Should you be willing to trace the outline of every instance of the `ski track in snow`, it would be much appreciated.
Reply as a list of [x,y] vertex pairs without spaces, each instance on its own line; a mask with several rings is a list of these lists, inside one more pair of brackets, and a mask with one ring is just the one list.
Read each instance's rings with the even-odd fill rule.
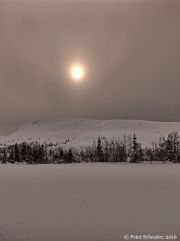
[[17,241],[15,237],[13,237],[13,235],[8,232],[5,228],[0,225],[0,241]]

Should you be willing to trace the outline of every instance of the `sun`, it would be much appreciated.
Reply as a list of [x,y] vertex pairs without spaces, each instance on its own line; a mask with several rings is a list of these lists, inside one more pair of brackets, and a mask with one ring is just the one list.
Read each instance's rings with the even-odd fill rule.
[[83,77],[84,79],[85,74],[85,70],[83,66],[81,65],[72,65],[70,69],[70,74],[72,79],[76,82],[82,81]]

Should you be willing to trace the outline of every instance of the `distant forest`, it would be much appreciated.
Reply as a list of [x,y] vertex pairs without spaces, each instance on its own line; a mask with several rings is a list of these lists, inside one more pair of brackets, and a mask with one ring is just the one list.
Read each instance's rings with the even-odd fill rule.
[[39,144],[38,142],[28,143],[24,142],[19,144],[9,145],[2,145],[0,148],[0,163],[10,163],[14,164],[16,163],[39,164],[55,164],[70,163],[93,162],[111,162],[115,163],[122,162],[138,163],[149,162],[149,163],[156,162],[160,162],[164,163],[169,162],[176,163],[180,163],[180,138],[177,132],[172,132],[166,137],[160,137],[158,142],[153,144],[149,147],[142,147],[141,143],[139,143],[135,134],[133,135],[124,136],[123,138],[113,138],[109,140],[102,136],[97,138],[97,140],[90,146],[85,146],[77,148],[73,147],[65,148],[60,146],[56,144]]

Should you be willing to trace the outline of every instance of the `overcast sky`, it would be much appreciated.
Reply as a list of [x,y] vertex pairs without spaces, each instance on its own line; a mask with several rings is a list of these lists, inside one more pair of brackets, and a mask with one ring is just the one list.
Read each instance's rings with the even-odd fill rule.
[[[104,119],[118,118],[125,119],[142,119],[164,121],[180,121],[180,1],[131,0],[123,1],[97,1],[93,0],[69,1],[18,1],[0,1],[0,133],[4,133],[24,122],[41,119],[69,118],[73,117]],[[71,63],[79,59],[85,66],[87,70],[87,74],[82,84],[74,84],[69,77],[68,68]]]

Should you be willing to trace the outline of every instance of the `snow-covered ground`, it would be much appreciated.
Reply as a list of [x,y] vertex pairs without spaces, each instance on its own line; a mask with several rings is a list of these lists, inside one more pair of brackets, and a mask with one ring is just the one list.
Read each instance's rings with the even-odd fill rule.
[[101,120],[79,119],[68,119],[70,120],[48,121],[37,121],[26,125],[20,128],[10,135],[5,137],[0,137],[0,143],[13,144],[11,143],[27,141],[28,142],[37,141],[41,143],[45,142],[48,143],[57,143],[63,146],[74,146],[91,145],[97,140],[98,136],[104,136],[108,138],[117,137],[123,137],[123,135],[127,135],[136,133],[139,141],[144,145],[149,145],[153,141],[158,141],[161,135],[167,136],[168,132],[177,131],[180,133],[180,122],[160,122],[137,120]]
[[112,164],[80,164],[58,165],[0,165],[0,241],[91,241],[122,241],[124,234],[138,234],[136,235],[149,234],[154,235],[169,234],[176,235],[180,238],[180,164],[140,164],[136,165],[130,164]]

